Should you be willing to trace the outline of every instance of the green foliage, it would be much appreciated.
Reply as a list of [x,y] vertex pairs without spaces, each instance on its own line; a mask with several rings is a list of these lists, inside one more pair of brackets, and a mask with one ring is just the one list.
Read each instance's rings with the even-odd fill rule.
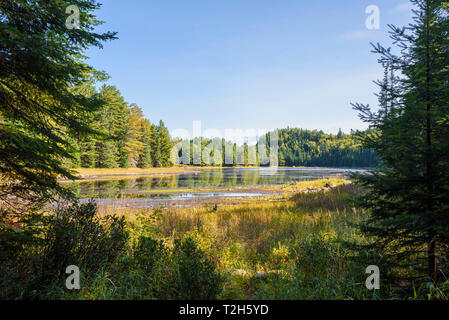
[[141,140],[143,135],[142,128],[143,114],[141,109],[135,104],[131,104],[129,107],[128,114],[126,129],[125,133],[124,142],[123,152],[126,154],[128,166],[132,167],[136,167],[139,156],[143,150],[144,146]]
[[95,33],[93,29],[101,23],[93,13],[100,7],[95,0],[80,0],[75,2],[80,11],[80,29],[69,30],[65,24],[67,17],[64,8],[74,3],[70,1],[44,0],[29,0],[25,1],[5,0],[0,2],[0,84],[0,181],[0,199],[7,206],[9,197],[21,198],[7,209],[19,215],[27,207],[39,207],[47,200],[57,195],[70,196],[69,192],[57,183],[58,177],[73,178],[64,161],[72,157],[73,152],[69,137],[93,133],[87,116],[102,106],[103,102],[98,95],[86,96],[69,89],[75,86],[81,86],[92,80],[105,77],[84,62],[83,52],[90,47],[101,47],[103,41],[115,39],[115,33]]
[[167,255],[167,250],[163,241],[154,240],[148,237],[140,237],[138,243],[133,251],[134,262],[138,268],[142,268],[145,273],[150,274],[155,267],[157,262],[162,256]]
[[[124,218],[98,215],[95,203],[91,202],[84,204],[75,203],[59,207],[49,215],[33,215],[14,225],[4,223],[0,224],[0,266],[2,273],[0,280],[0,299],[53,299],[57,298],[82,299],[90,298],[103,299],[216,299],[221,291],[222,279],[216,269],[216,264],[189,238],[177,241],[174,246],[169,246],[162,240],[156,240],[148,235],[156,236],[157,232],[154,225],[159,214],[156,213],[139,217],[137,223],[126,226]],[[81,291],[70,291],[65,288],[65,268],[70,265],[79,266],[81,273]]]
[[48,269],[51,273],[54,270],[64,270],[65,266],[73,264],[83,268],[88,272],[96,272],[104,264],[108,262],[113,262],[118,256],[125,246],[128,236],[124,230],[125,226],[124,218],[118,218],[110,216],[102,217],[98,215],[95,203],[90,202],[85,204],[75,203],[69,206],[64,206],[56,210],[56,216],[49,216],[46,224],[49,226],[46,231],[45,238],[47,243],[43,251],[43,256]]
[[[279,144],[278,156],[279,166],[310,166],[345,167],[374,167],[377,161],[377,157],[374,151],[368,148],[363,148],[359,139],[355,134],[345,134],[340,131],[337,135],[327,134],[322,131],[313,131],[294,128],[278,129],[278,146]],[[205,166],[208,165],[223,166],[228,165],[233,166],[240,165],[244,166],[255,165],[259,166],[261,163],[258,147],[261,142],[260,138],[256,146],[249,146],[246,142],[241,146],[231,142],[219,139],[196,138],[190,141],[190,164]],[[226,161],[226,149],[232,155],[232,159]],[[265,136],[265,140],[269,142],[270,132]],[[209,164],[204,159],[210,159]],[[269,154],[269,145],[267,145],[268,152]],[[182,153],[178,155],[182,158]],[[201,154],[199,150],[201,147]]]
[[[219,212],[211,212],[210,208],[183,208],[160,211],[142,211],[123,227],[119,219],[106,216],[96,217],[94,204],[68,206],[55,211],[55,216],[35,217],[18,225],[2,223],[0,235],[0,266],[3,274],[0,280],[0,297],[6,299],[25,298],[48,299],[284,299],[448,299],[448,282],[430,287],[418,282],[409,292],[390,283],[383,264],[379,264],[382,271],[380,291],[370,291],[365,288],[365,267],[378,260],[366,252],[360,250],[358,260],[349,259],[352,252],[341,244],[349,239],[363,244],[370,241],[353,229],[353,224],[364,218],[364,210],[353,208],[351,199],[357,187],[350,185],[344,185],[328,192],[309,193],[281,203],[265,202],[220,207]],[[54,274],[53,268],[76,260],[81,262],[81,290],[67,290],[64,285],[67,274]],[[88,254],[84,255],[77,243],[81,243]],[[262,277],[255,276],[258,271],[265,271]],[[242,269],[235,273],[229,268]]]
[[209,259],[202,251],[198,249],[194,241],[190,238],[186,238],[184,239],[175,241],[174,256],[174,261],[178,266],[177,273],[179,277],[173,285],[177,294],[176,298],[188,300],[191,299],[215,299],[221,291],[221,277],[215,270],[216,267],[214,262]]
[[138,162],[137,166],[143,169],[152,167],[151,146],[152,133],[151,128],[151,123],[147,120],[145,119],[142,124],[141,129],[143,149],[139,156]]
[[169,135],[168,130],[162,120],[161,120],[157,126],[153,124],[152,128],[154,133],[153,138],[151,158],[153,161],[153,167],[162,167],[171,166],[172,164],[170,156],[171,151],[173,144]]
[[105,140],[107,141],[97,143],[97,146],[95,151],[94,156],[96,163],[96,168],[118,168],[118,163],[117,158],[118,150],[116,142],[112,140]]
[[[105,102],[104,106],[91,115],[90,126],[102,134],[86,136],[73,143],[74,148],[80,149],[81,167],[92,168],[127,168],[131,167],[148,168],[153,166],[160,167],[171,166],[170,155],[172,144],[168,130],[162,122],[157,126],[151,124],[149,120],[145,119],[142,111],[137,105],[126,103],[116,87],[104,85],[101,89],[99,95]],[[72,166],[76,167],[75,161]]]
[[363,149],[356,137],[352,134],[344,134],[340,131],[337,135],[327,134],[321,131],[313,131],[290,128],[279,130],[279,165],[284,166],[318,166],[341,167],[373,167],[376,163],[376,154],[370,149]]
[[370,124],[371,130],[365,133],[359,133],[365,147],[375,150],[379,157],[379,167],[369,175],[357,175],[357,181],[368,191],[360,200],[361,205],[370,210],[371,216],[360,228],[364,233],[374,237],[375,242],[370,248],[379,252],[383,260],[396,270],[397,276],[420,279],[427,274],[427,281],[445,279],[448,271],[447,256],[449,241],[448,209],[449,205],[449,127],[446,121],[449,110],[449,51],[449,39],[447,35],[449,31],[449,15],[444,1],[435,0],[413,1],[417,8],[414,19],[414,24],[404,29],[391,26],[391,36],[401,49],[398,55],[380,45],[374,45],[374,52],[380,55],[380,61],[385,68],[385,80],[377,82],[381,91],[379,95],[380,110],[375,112],[365,105],[355,104],[354,108],[360,112],[361,119]]
[[288,272],[291,276],[274,275],[267,279],[264,284],[255,284],[255,291],[254,295],[256,299],[316,300],[339,299],[382,299],[378,292],[374,292],[370,293],[364,286],[363,277],[358,275],[363,275],[364,270],[353,263],[349,263],[339,245],[316,236],[311,236],[311,238],[297,241],[290,249],[293,262],[292,266]]
[[113,263],[123,252],[128,236],[125,230],[124,220],[112,216],[100,217],[96,214],[96,207],[94,203],[80,204],[74,203],[69,205],[60,206],[53,215],[33,215],[22,220],[20,230],[0,227],[0,253],[0,267],[2,271],[2,278],[0,288],[0,297],[6,299],[19,298],[42,298],[47,286],[57,283],[62,286],[66,267],[74,264],[88,274],[94,274],[107,265]]

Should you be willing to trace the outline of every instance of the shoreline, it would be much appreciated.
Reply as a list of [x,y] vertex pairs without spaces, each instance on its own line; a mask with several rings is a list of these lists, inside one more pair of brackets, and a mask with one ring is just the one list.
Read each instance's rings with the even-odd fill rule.
[[[285,201],[295,194],[301,193],[303,194],[310,193],[327,192],[341,185],[350,184],[350,180],[335,178],[328,179],[310,180],[280,185],[242,187],[222,188],[207,188],[176,190],[150,190],[137,194],[132,193],[128,194],[124,193],[117,197],[108,197],[104,198],[98,197],[88,197],[80,199],[83,203],[93,199],[103,212],[109,209],[118,210],[139,210],[151,208],[195,207],[205,205],[230,205],[268,201]],[[173,198],[167,199],[156,197],[162,195]],[[186,198],[186,194],[191,195]]]
[[368,170],[364,168],[315,167],[306,167],[302,166],[292,167],[293,166],[285,167],[259,167],[251,166],[247,167],[243,166],[225,167],[203,166],[172,166],[174,167],[152,168],[145,169],[135,168],[117,168],[113,169],[107,168],[84,168],[74,169],[73,173],[79,180],[59,179],[58,182],[70,182],[94,180],[113,179],[150,176],[163,176],[178,175],[188,173],[192,173],[209,170],[238,169],[257,169],[272,168],[281,169],[328,170],[335,170],[339,169],[344,170]]
[[144,169],[136,168],[117,168],[113,169],[107,168],[84,168],[74,169],[73,173],[79,180],[59,179],[58,182],[72,182],[94,180],[100,180],[107,179],[107,180],[131,177],[150,176],[164,176],[177,175],[187,173],[199,172],[193,166],[192,168],[186,167],[175,167],[153,168]]

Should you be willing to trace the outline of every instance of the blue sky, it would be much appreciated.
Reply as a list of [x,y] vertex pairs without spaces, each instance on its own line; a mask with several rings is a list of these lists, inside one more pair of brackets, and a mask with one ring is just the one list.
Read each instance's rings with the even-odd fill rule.
[[[136,103],[143,109],[145,116],[153,122],[163,119],[170,130],[182,128],[192,131],[192,121],[201,120],[203,130],[209,128],[271,129],[290,126],[336,132],[341,128],[346,132],[366,127],[351,108],[350,102],[377,104],[377,99],[373,94],[377,87],[371,82],[382,76],[382,69],[377,63],[377,56],[371,53],[369,42],[380,42],[388,45],[387,24],[404,25],[411,21],[410,7],[406,0],[323,0],[319,1],[291,0],[102,0],[103,6],[97,16],[106,22],[99,30],[118,31],[119,39],[106,44],[102,50],[92,49],[88,51],[89,63],[98,69],[106,71],[111,77],[108,83],[117,86],[127,101]],[[367,30],[365,7],[376,4],[380,9],[381,30]]]

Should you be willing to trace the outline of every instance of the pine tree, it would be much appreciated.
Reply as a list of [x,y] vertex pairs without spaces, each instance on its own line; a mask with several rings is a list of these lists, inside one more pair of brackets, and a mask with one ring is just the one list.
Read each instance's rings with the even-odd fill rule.
[[121,96],[120,91],[114,86],[108,86],[104,85],[100,90],[100,94],[101,98],[105,101],[105,117],[107,120],[107,131],[108,135],[122,140],[125,134],[128,115],[129,110],[124,100],[123,96]]
[[141,140],[143,147],[143,149],[139,156],[138,167],[143,168],[147,168],[152,167],[151,148],[151,138],[152,134],[151,129],[151,124],[149,120],[145,119],[142,123],[141,129],[142,131]]
[[84,83],[88,75],[97,73],[94,69],[81,60],[83,51],[92,46],[101,47],[101,41],[115,39],[114,33],[97,34],[92,30],[100,23],[92,13],[100,7],[95,0],[77,0],[76,4],[80,12],[80,29],[68,29],[65,23],[66,19],[65,8],[74,3],[70,1],[42,0],[2,0],[0,7],[0,120],[0,181],[17,181],[17,183],[1,183],[0,188],[0,201],[12,195],[24,201],[14,201],[10,209],[21,212],[18,203],[40,204],[56,195],[69,196],[69,192],[57,183],[57,179],[62,177],[71,179],[75,178],[64,164],[64,159],[72,157],[67,150],[72,148],[67,136],[92,132],[85,116],[102,106],[102,101],[96,96],[90,99],[71,92],[70,87]]
[[[96,158],[95,145],[98,135],[91,133],[86,134],[81,132],[69,135],[69,143],[73,149],[72,159],[69,159],[70,167],[79,167],[83,166],[88,167],[94,167]],[[71,93],[83,96],[88,99],[91,99],[98,94],[94,86],[95,79],[70,88]],[[91,129],[97,130],[99,126],[96,123],[96,112],[84,113],[85,120],[87,118]]]
[[167,128],[162,120],[160,120],[158,128],[158,133],[160,141],[160,146],[161,158],[162,166],[167,167],[171,166],[172,165],[170,156],[173,145],[172,141]]
[[162,155],[161,148],[161,138],[159,130],[159,127],[155,125],[152,125],[152,129],[153,137],[151,141],[151,156],[153,163],[153,167],[162,167],[163,165]]
[[128,159],[123,150],[128,116],[128,108],[118,89],[114,86],[108,86],[104,85],[100,91],[100,96],[106,102],[104,109],[101,111],[103,115],[102,129],[106,131],[109,139],[108,141],[103,141],[99,144],[97,149],[99,160],[98,166],[110,168],[118,167],[120,163],[126,167]]
[[143,115],[142,111],[136,104],[131,104],[129,107],[128,118],[124,139],[124,144],[123,151],[127,157],[127,165],[132,167],[136,167],[138,162],[139,154],[143,151],[144,147],[142,140],[143,133],[142,129]]
[[117,155],[117,151],[116,142],[110,138],[105,140],[97,143],[96,154],[96,167],[101,168],[118,168]]
[[[443,264],[449,243],[449,126],[447,121],[449,112],[449,36],[449,13],[445,1],[437,0],[413,0],[412,3],[417,6],[413,24],[406,28],[398,28],[390,26],[393,40],[399,45],[400,53],[396,54],[380,45],[374,45],[374,51],[380,55],[379,62],[386,66],[386,77],[393,70],[394,75],[389,80],[378,83],[381,89],[380,100],[381,106],[380,111],[374,112],[367,106],[355,103],[354,108],[360,112],[361,119],[369,123],[371,128],[368,134],[360,134],[364,146],[375,150],[380,159],[378,168],[369,175],[357,175],[357,181],[369,191],[361,199],[361,204],[370,211],[371,217],[361,226],[361,230],[375,239],[373,247],[387,259],[393,267],[413,267],[418,272],[412,276],[420,276],[425,270],[430,279],[437,280],[437,269],[443,271],[448,266]],[[421,263],[424,257],[426,266]]]
[[94,138],[90,137],[85,137],[80,143],[80,156],[81,166],[85,168],[95,168],[97,162],[97,158],[96,141]]

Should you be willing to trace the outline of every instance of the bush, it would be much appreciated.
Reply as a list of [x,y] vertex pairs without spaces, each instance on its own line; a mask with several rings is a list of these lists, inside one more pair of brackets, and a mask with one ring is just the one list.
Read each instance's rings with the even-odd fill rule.
[[122,259],[109,270],[103,270],[87,281],[90,285],[85,290],[81,290],[79,297],[92,299],[163,299],[167,300],[180,299],[216,299],[222,289],[222,278],[216,271],[216,266],[202,251],[197,248],[197,244],[190,238],[177,241],[173,249],[161,240],[156,240],[141,236],[130,252],[122,256]]
[[178,299],[202,299],[200,300],[216,299],[222,288],[222,279],[220,275],[216,270],[216,266],[215,262],[208,258],[202,251],[198,249],[196,244],[192,238],[185,238],[184,240],[175,240],[174,257],[174,261],[176,265],[178,277],[173,284],[176,289]]
[[[216,270],[216,264],[199,248],[194,240],[188,237],[181,240],[176,240],[173,247],[160,240],[154,239],[147,235],[158,234],[154,228],[155,216],[150,211],[146,217],[142,216],[137,225],[126,225],[124,219],[111,216],[99,216],[94,202],[83,204],[77,202],[60,206],[53,212],[47,215],[35,214],[21,221],[22,227],[0,224],[0,268],[2,275],[0,282],[0,299],[216,299],[222,290],[222,278]],[[81,290],[70,291],[65,288],[66,268],[69,264],[79,266],[81,273]]]
[[58,208],[55,215],[49,217],[48,225],[49,227],[46,233],[46,244],[43,251],[43,255],[49,270],[57,270],[61,272],[65,271],[66,266],[74,264],[78,266],[88,273],[94,273],[107,263],[112,263],[123,252],[129,235],[125,232],[125,221],[123,217],[119,218],[111,216],[100,217],[97,213],[97,209],[94,202],[90,202],[85,204],[74,203],[71,205]]
[[255,294],[255,299],[286,299],[303,300],[326,299],[381,299],[380,293],[376,291],[368,291],[365,287],[364,282],[366,278],[364,270],[347,258],[347,252],[343,251],[339,244],[335,242],[330,242],[318,237],[312,237],[309,239],[300,240],[291,247],[291,256],[294,262],[293,266],[285,270],[286,272],[277,277],[267,278],[263,284],[256,287]]
[[47,215],[35,214],[28,217],[22,221],[24,229],[19,232],[15,230],[3,228],[0,231],[0,268],[5,271],[0,284],[0,298],[14,299],[19,298],[40,298],[45,297],[45,289],[55,283],[60,283],[62,287],[66,277],[65,272],[67,265],[77,265],[83,273],[90,274],[95,273],[109,263],[113,263],[124,250],[128,236],[124,230],[125,222],[123,218],[120,219],[112,216],[98,217],[95,202],[81,204],[76,202],[59,206],[55,212]]
[[135,246],[133,254],[134,258],[134,263],[137,268],[139,268],[148,273],[152,273],[157,263],[162,258],[168,254],[168,250],[166,248],[163,241],[154,240],[148,237],[140,237],[137,245]]

